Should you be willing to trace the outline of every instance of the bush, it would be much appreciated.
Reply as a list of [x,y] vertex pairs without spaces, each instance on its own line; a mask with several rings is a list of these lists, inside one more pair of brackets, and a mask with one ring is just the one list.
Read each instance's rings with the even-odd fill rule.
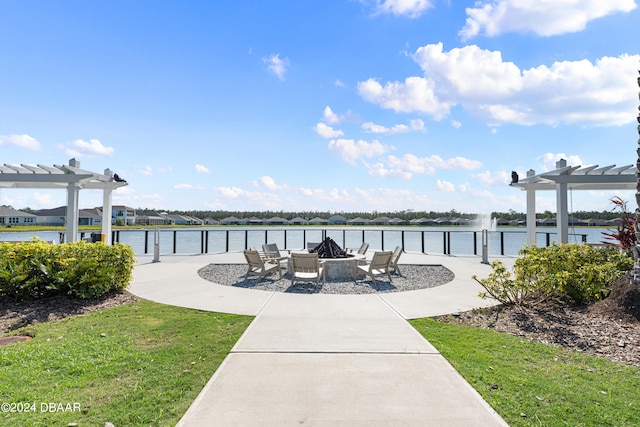
[[493,272],[485,280],[479,280],[476,276],[472,277],[481,284],[485,290],[479,296],[492,297],[504,304],[519,304],[536,299],[541,300],[555,298],[570,299],[579,304],[601,299],[607,296],[614,282],[633,266],[633,259],[625,254],[620,254],[616,248],[595,248],[589,245],[575,244],[561,244],[543,248],[529,246],[520,251],[521,257],[514,262],[513,277],[501,261],[492,262]]
[[31,242],[8,242],[0,243],[0,294],[24,300],[62,294],[83,298],[96,297],[113,290],[122,290],[127,287],[132,276],[134,255],[131,247],[118,244],[107,246],[101,243],[80,242],[56,245],[35,240]]

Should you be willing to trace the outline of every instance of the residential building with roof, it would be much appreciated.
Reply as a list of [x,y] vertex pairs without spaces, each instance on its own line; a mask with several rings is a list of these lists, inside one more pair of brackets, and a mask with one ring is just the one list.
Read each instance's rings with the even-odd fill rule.
[[204,221],[198,218],[190,216],[185,215],[173,214],[168,214],[164,213],[160,214],[167,219],[167,223],[171,224],[180,225],[203,225]]
[[299,217],[292,218],[289,222],[290,225],[305,225],[309,223],[309,221],[303,218]]
[[329,220],[318,217],[312,218],[314,219],[309,220],[309,224],[314,225],[319,225],[328,224],[328,221]]
[[290,223],[287,219],[279,217],[275,217],[269,218],[264,221],[265,224],[270,225],[287,225]]
[[36,224],[37,217],[36,215],[14,209],[10,206],[2,205],[0,208],[0,226],[27,225],[32,225]]
[[[33,212],[36,217],[36,224],[44,226],[62,226],[66,225],[67,209],[66,205],[51,209],[42,209]],[[102,225],[102,208],[93,208],[91,209],[79,209],[78,214],[78,225],[92,226]]]
[[136,224],[145,225],[167,225],[167,218],[159,213],[155,211],[147,210],[137,210],[136,213]]
[[368,225],[372,222],[370,221],[372,220],[359,217],[358,217],[348,221],[348,224],[351,225]]
[[328,220],[328,224],[333,225],[340,225],[347,224],[347,218],[341,215],[331,215]]
[[122,205],[117,206],[112,206],[112,224],[117,224],[117,222],[120,218],[123,222],[124,220],[124,225],[134,225],[136,222],[136,210],[132,208]]
[[245,225],[249,222],[245,219],[242,219],[232,216],[222,219],[220,222],[221,225]]

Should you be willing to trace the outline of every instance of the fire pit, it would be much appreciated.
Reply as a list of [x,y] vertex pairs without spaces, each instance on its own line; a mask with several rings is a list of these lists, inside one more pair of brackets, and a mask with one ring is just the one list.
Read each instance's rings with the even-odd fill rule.
[[310,253],[318,253],[325,270],[325,280],[330,281],[352,280],[356,278],[358,274],[358,270],[357,266],[358,262],[365,259],[365,255],[355,254],[349,254],[330,238],[326,238],[323,242],[314,248],[309,250]]
[[349,254],[344,250],[331,238],[327,237],[326,239],[317,246],[309,251],[311,253],[318,253],[319,258],[324,259],[349,258],[353,257],[353,255]]

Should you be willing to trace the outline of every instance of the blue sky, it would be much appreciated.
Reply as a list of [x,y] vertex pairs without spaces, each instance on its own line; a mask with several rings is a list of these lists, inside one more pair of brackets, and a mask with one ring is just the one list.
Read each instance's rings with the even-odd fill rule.
[[[637,0],[364,0],[192,1],[187,2],[129,1],[2,1],[0,12],[0,164],[65,164],[74,156],[84,169],[100,172],[109,167],[130,183],[113,194],[114,203],[134,207],[183,210],[386,211],[416,210],[473,212],[526,211],[525,193],[509,186],[511,171],[550,170],[561,157],[571,165],[628,165],[636,161],[640,16]],[[4,189],[0,191],[0,204],[38,209],[64,205],[66,192]],[[614,194],[632,202],[632,192],[572,193],[570,210],[609,210]],[[86,190],[80,193],[80,207],[101,206],[101,192]],[[537,211],[555,210],[555,194],[538,194]]]

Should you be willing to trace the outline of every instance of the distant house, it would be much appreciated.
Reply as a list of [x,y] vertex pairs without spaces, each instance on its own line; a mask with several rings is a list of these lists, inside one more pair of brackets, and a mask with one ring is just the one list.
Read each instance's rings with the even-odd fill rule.
[[[66,218],[67,206],[61,206],[53,209],[45,209],[34,211],[37,225],[50,226],[64,226],[66,223]],[[94,208],[90,209],[79,209],[78,214],[78,225],[86,225],[90,226],[97,225],[102,225],[102,210],[99,208]]]
[[589,224],[585,221],[578,218],[573,217],[569,217],[568,220],[568,224],[571,226],[584,226]]
[[247,222],[250,225],[262,225],[264,222],[264,220],[254,216],[248,219]]
[[112,206],[112,224],[117,224],[118,220],[122,220],[125,225],[134,225],[136,222],[136,213],[135,209],[125,206],[122,205],[118,206]]
[[452,225],[455,225],[460,226],[469,225],[471,221],[469,219],[463,218],[455,218],[451,220]]
[[394,218],[389,221],[389,225],[404,225],[408,222],[400,218]]
[[514,222],[513,221],[503,218],[497,218],[496,221],[496,225],[499,226],[503,226],[516,225],[512,223]]
[[542,226],[557,226],[557,223],[556,218],[545,218],[541,220],[539,220],[537,221],[537,225]]
[[332,215],[334,216],[330,216],[328,220],[328,224],[333,225],[340,225],[347,224],[347,218],[341,215]]
[[136,224],[147,225],[167,225],[166,218],[162,215],[154,211],[146,210],[136,211]]
[[455,225],[455,222],[456,218],[452,217],[439,217],[441,218],[438,218],[434,221],[438,224],[436,225]]
[[318,225],[327,224],[329,220],[318,217],[317,217],[310,220],[309,219],[309,224],[314,225]]
[[384,216],[380,217],[378,217],[372,220],[371,223],[371,224],[378,225],[389,225],[391,218]]
[[57,208],[36,210],[34,213],[37,217],[37,225],[54,226],[64,226],[66,222],[66,206],[58,207]]
[[79,209],[79,225],[93,226],[97,226],[102,225],[102,213],[101,209],[95,208],[91,209]]
[[586,219],[587,225],[592,226],[602,227],[603,226],[607,226],[607,220],[595,218],[591,218],[587,220]]
[[170,214],[162,213],[161,215],[163,216],[168,224],[181,225],[203,225],[204,221],[198,218],[190,216],[184,215],[174,214]]
[[286,225],[290,222],[288,220],[280,217],[271,217],[273,218],[266,219],[264,222],[265,224],[272,225]]
[[221,225],[245,225],[249,222],[245,219],[241,219],[233,216],[222,219],[220,222]]
[[4,206],[0,206],[0,226],[27,225],[32,225],[36,224],[37,216],[32,214],[16,210],[11,207],[3,205]]
[[605,226],[610,227],[616,227],[622,225],[623,225],[624,222],[622,218],[616,218],[606,221],[606,222]]
[[219,221],[213,218],[207,217],[206,219],[205,217],[204,223],[208,225],[218,225],[219,223]]
[[426,226],[432,226],[437,225],[437,223],[434,219],[428,218],[426,218],[422,217],[424,218],[415,219],[411,220],[410,223],[411,225]]
[[368,225],[372,222],[371,221],[370,219],[366,219],[359,217],[347,221],[349,225]]
[[290,225],[304,225],[309,223],[310,222],[305,219],[300,217],[296,217],[292,219],[289,222]]

